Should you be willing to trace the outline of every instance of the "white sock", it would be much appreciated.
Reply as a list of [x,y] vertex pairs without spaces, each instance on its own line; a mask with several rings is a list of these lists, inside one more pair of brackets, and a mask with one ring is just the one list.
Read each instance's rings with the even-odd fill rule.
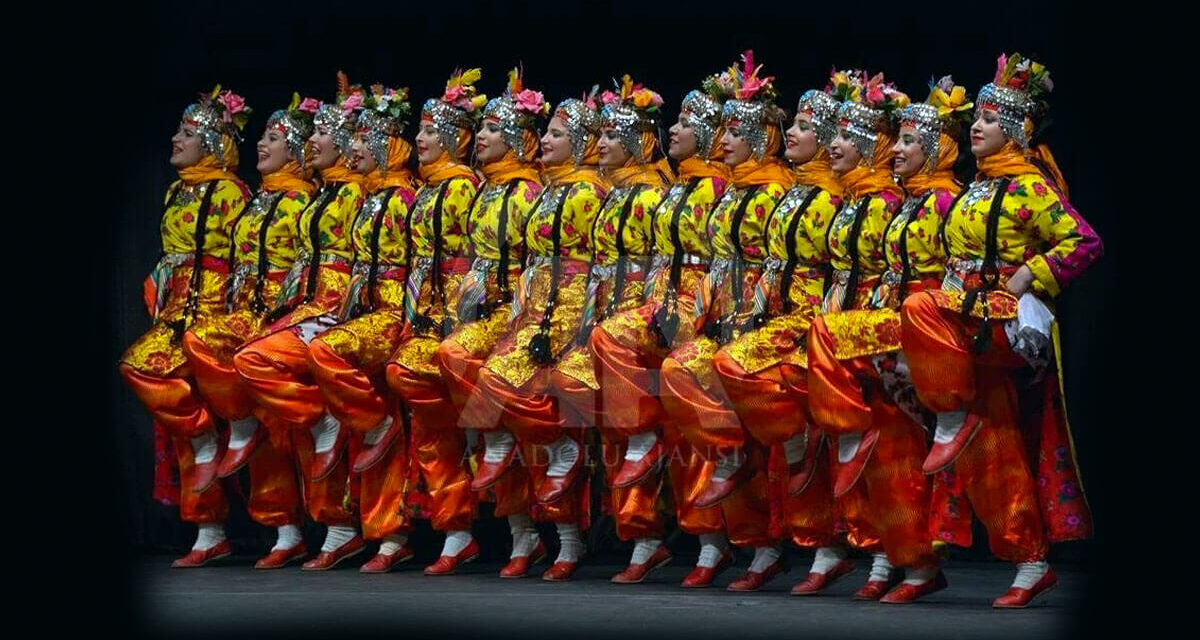
[[323,552],[334,552],[356,536],[356,531],[354,527],[338,526],[329,526],[321,550]]
[[755,551],[755,555],[749,570],[758,573],[763,572],[781,557],[781,548],[768,546],[756,547]]
[[887,581],[894,567],[888,560],[885,553],[874,553],[873,560],[868,581]]
[[838,458],[840,463],[844,464],[849,462],[853,457],[857,451],[863,437],[863,433],[850,433],[838,435]]
[[576,442],[569,437],[564,435],[553,443],[545,447],[549,458],[549,463],[546,475],[550,477],[562,477],[566,475],[579,459],[579,448]]
[[473,539],[470,531],[462,530],[447,532],[441,555],[455,556],[468,546]]
[[315,453],[324,453],[330,451],[333,447],[341,427],[340,421],[339,421],[329,413],[325,413],[322,417],[311,429],[315,444]]
[[389,534],[382,539],[378,554],[390,556],[393,555],[403,548],[407,541],[407,536],[403,534]]
[[203,523],[199,525],[197,538],[192,548],[194,550],[205,551],[224,541],[226,537],[223,523]]
[[633,564],[645,564],[663,542],[659,539],[647,538],[638,538],[633,550],[630,563]]
[[580,526],[573,524],[566,524],[558,523],[556,526],[559,538],[560,546],[560,551],[555,562],[578,562],[584,550],[584,544],[581,537]]
[[212,462],[215,459],[218,448],[218,441],[215,431],[210,429],[198,436],[191,439],[194,460],[194,464],[204,464]]
[[303,541],[301,530],[295,525],[288,524],[278,527],[277,540],[272,550],[280,550],[291,549]]
[[639,461],[651,450],[657,441],[657,434],[653,431],[629,436],[628,440],[626,453],[624,457],[625,460],[635,462]]
[[252,416],[237,420],[230,421],[230,434],[228,448],[232,450],[238,450],[244,448],[251,440],[256,432],[258,425],[258,420]]
[[700,551],[699,558],[696,564],[697,567],[703,567],[712,568],[716,566],[724,552],[728,547],[728,543],[723,534],[719,533],[699,534],[700,544]]
[[1017,563],[1017,575],[1011,586],[1024,589],[1030,589],[1048,572],[1049,568],[1048,562],[1044,561],[1037,561],[1039,562]]
[[727,481],[745,462],[746,456],[744,451],[739,449],[729,456],[723,456],[716,462],[713,477],[713,481]]
[[508,517],[513,543],[511,558],[531,555],[539,540],[539,537],[531,517],[526,514],[513,514]]
[[365,445],[372,446],[379,442],[385,436],[392,425],[394,419],[390,416],[386,416],[378,425],[364,434],[363,440]]
[[511,433],[503,429],[499,430],[488,431],[484,433],[485,444],[484,461],[492,463],[499,463],[511,452],[515,445],[515,440]]
[[936,415],[936,427],[933,439],[935,443],[942,444],[949,443],[957,434],[965,422],[967,411],[955,411],[953,412],[941,412]]
[[846,559],[847,555],[846,549],[842,547],[821,547],[816,550],[814,560],[809,573],[814,573],[825,574],[842,561]]
[[806,430],[786,440],[783,444],[786,462],[790,465],[803,461],[807,442],[807,428]]
[[937,566],[917,569],[912,568],[906,569],[906,578],[902,583],[912,585],[921,585],[927,583],[937,575],[939,569]]

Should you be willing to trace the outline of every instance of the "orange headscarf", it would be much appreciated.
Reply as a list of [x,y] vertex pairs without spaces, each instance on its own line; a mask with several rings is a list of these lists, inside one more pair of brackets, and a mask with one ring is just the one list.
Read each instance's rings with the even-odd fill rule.
[[363,174],[353,169],[350,165],[350,159],[348,155],[342,154],[332,166],[318,170],[322,183],[352,183],[361,184],[365,178]]
[[519,159],[514,151],[510,148],[500,159],[479,167],[486,180],[495,184],[505,184],[517,179],[540,182],[540,177],[534,162]]
[[863,196],[880,192],[889,191],[898,197],[902,197],[902,190],[893,179],[890,168],[891,156],[891,148],[895,142],[891,134],[886,132],[878,132],[873,154],[869,166],[858,166],[839,176],[846,194],[852,202]]
[[843,195],[843,185],[831,167],[827,149],[820,146],[813,158],[795,168],[796,180],[799,184],[815,186],[835,196],[839,197]]
[[[1015,142],[1009,140],[998,152],[977,160],[978,173],[987,178],[993,178],[1005,176],[1015,176],[1032,173],[1041,175],[1055,184],[1064,197],[1069,198],[1067,185],[1048,147],[1043,144],[1024,152]],[[1030,161],[1031,158],[1040,162],[1042,168]]]
[[186,185],[194,185],[218,179],[232,180],[236,181],[240,180],[235,172],[237,167],[237,152],[231,138],[227,147],[227,155],[232,156],[232,162],[223,164],[212,154],[205,155],[201,160],[194,165],[182,168],[177,171],[180,178]]
[[316,192],[316,185],[310,180],[305,177],[304,172],[296,161],[290,160],[279,169],[271,173],[262,176],[261,190],[270,192],[283,191],[297,191],[306,193],[310,196]]
[[594,164],[581,164],[577,166],[569,161],[556,165],[544,166],[542,170],[542,180],[548,186],[564,183],[583,181],[588,182],[600,189],[607,190],[610,186],[609,182],[601,175]]
[[782,142],[782,137],[780,129],[776,124],[766,125],[767,135],[767,145],[762,160],[758,160],[753,153],[743,162],[733,167],[732,172],[732,182],[735,187],[742,188],[747,186],[777,183],[788,189],[795,181],[796,177],[783,160],[778,157]]
[[685,182],[695,177],[705,178],[715,177],[726,181],[730,180],[732,170],[722,162],[717,160],[707,162],[693,155],[681,161],[678,166],[677,182]]
[[435,160],[427,164],[420,165],[418,169],[421,180],[430,185],[437,185],[446,180],[461,177],[476,179],[476,174],[466,165],[451,158],[448,153],[444,152]]
[[931,190],[938,189],[945,190],[956,195],[961,191],[962,187],[954,178],[953,167],[958,157],[958,145],[952,137],[944,133],[940,133],[938,146],[939,150],[933,172],[927,172],[923,168],[913,175],[902,179],[903,185],[910,196],[919,198]]
[[413,150],[412,145],[402,138],[395,136],[389,136],[387,167],[386,175],[378,166],[365,177],[364,187],[368,193],[373,193],[381,189],[393,187],[398,187],[410,190],[415,190],[417,186],[415,178],[408,168],[408,162]]

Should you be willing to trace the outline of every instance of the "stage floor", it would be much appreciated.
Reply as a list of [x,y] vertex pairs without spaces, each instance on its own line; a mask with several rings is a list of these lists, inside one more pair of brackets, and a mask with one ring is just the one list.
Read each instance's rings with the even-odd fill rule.
[[[455,576],[427,577],[421,573],[422,564],[408,564],[387,575],[362,575],[356,569],[368,556],[364,554],[329,572],[301,572],[296,565],[276,571],[253,571],[253,557],[233,557],[216,566],[192,570],[172,570],[167,556],[141,558],[135,575],[145,630],[166,636],[202,634],[209,638],[235,631],[340,639],[349,632],[384,631],[389,638],[427,632],[441,637],[466,636],[535,638],[556,635],[564,640],[586,637],[755,638],[761,637],[938,638],[1058,638],[1075,635],[1088,574],[1068,566],[1056,567],[1060,585],[1026,610],[993,610],[989,602],[1005,590],[1013,576],[1013,567],[1002,563],[954,563],[945,571],[951,587],[908,606],[851,601],[850,594],[866,580],[869,559],[859,559],[859,569],[819,596],[791,597],[787,590],[804,576],[805,562],[751,595],[728,592],[723,588],[749,566],[746,558],[720,576],[712,588],[690,591],[677,586],[695,559],[677,557],[672,565],[654,573],[641,585],[613,585],[608,579],[622,567],[614,564],[584,564],[570,583],[549,583],[537,577],[506,581],[496,576],[501,564],[468,564]],[[538,574],[548,565],[535,566]]]

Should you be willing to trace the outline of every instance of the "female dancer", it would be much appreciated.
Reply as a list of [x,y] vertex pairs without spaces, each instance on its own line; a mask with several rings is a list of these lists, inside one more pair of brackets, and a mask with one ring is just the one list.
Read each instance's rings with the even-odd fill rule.
[[[898,138],[892,149],[894,174],[901,179],[907,198],[886,229],[882,250],[887,266],[865,309],[844,311],[816,318],[809,335],[809,378],[811,414],[826,433],[837,438],[838,462],[833,491],[835,498],[848,492],[861,480],[865,489],[867,518],[879,533],[889,565],[907,568],[904,582],[882,596],[883,603],[904,603],[946,587],[930,542],[929,521],[930,487],[920,468],[927,451],[923,412],[915,401],[903,353],[899,349],[899,305],[908,294],[940,286],[945,260],[941,237],[942,223],[961,187],[954,180],[953,168],[958,156],[959,119],[970,110],[963,87],[955,87],[949,75],[934,85],[928,103],[905,106],[900,112]],[[875,576],[869,584],[872,597],[890,586],[888,576]]]
[[466,256],[467,220],[479,179],[465,162],[479,113],[487,100],[473,85],[482,76],[478,68],[452,74],[441,97],[428,99],[423,106],[416,140],[420,176],[424,184],[417,193],[408,222],[408,270],[404,308],[406,325],[398,347],[386,367],[387,386],[403,401],[409,413],[411,425],[411,456],[417,463],[428,496],[433,528],[447,532],[440,559],[425,569],[425,575],[451,575],[460,563],[476,559],[480,548],[469,532],[475,513],[475,497],[471,492],[464,433],[457,428],[447,392],[434,358],[438,345],[454,327],[461,285],[470,270],[470,259]]
[[299,223],[299,248],[295,262],[283,282],[277,305],[267,318],[269,324],[258,338],[241,347],[234,357],[234,366],[258,406],[255,413],[272,432],[267,435],[275,444],[291,440],[302,471],[310,475],[305,497],[307,512],[315,521],[328,525],[326,537],[318,556],[301,566],[306,570],[324,570],[363,550],[364,542],[354,526],[355,516],[345,501],[349,468],[341,459],[338,444],[342,437],[337,421],[326,411],[325,403],[309,369],[308,344],[318,333],[337,323],[350,278],[353,247],[349,231],[363,201],[363,176],[350,165],[350,145],[364,97],[361,87],[351,87],[345,75],[339,72],[337,104],[322,104],[314,117],[311,164],[320,176],[321,188],[301,215]]
[[406,543],[411,524],[404,509],[408,462],[404,448],[390,446],[403,427],[394,423],[394,411],[385,397],[384,367],[398,344],[403,324],[403,305],[407,258],[407,228],[417,185],[408,167],[413,147],[401,137],[410,109],[407,88],[393,89],[374,84],[366,95],[351,148],[351,160],[356,171],[365,176],[364,186],[369,195],[353,221],[350,233],[354,260],[349,287],[339,317],[343,322],[317,336],[307,347],[312,375],[320,390],[330,414],[351,433],[362,435],[363,450],[353,459],[352,470],[357,476],[358,507],[364,539],[382,541],[377,554],[360,568],[363,573],[383,573],[413,556]]
[[[445,388],[440,391],[460,411],[471,390],[479,366],[508,325],[514,292],[520,278],[522,258],[525,253],[524,238],[525,221],[542,188],[534,162],[538,147],[538,123],[550,110],[541,93],[525,87],[519,69],[511,70],[505,94],[486,103],[476,136],[475,157],[485,178],[467,218],[467,233],[473,258],[470,272],[462,283],[454,313],[460,324],[438,347],[437,361]],[[509,564],[500,571],[501,577],[523,577],[529,565],[546,554],[538,538],[531,518],[527,477],[514,478],[495,488],[495,516],[507,516],[513,536],[513,548]],[[478,438],[472,431],[457,435],[457,414],[444,417],[453,437],[465,436],[468,446]],[[445,366],[449,361],[462,368],[449,370]]]
[[299,218],[317,190],[305,165],[317,101],[294,94],[290,107],[272,113],[257,147],[257,168],[262,176],[261,188],[234,223],[229,253],[232,275],[226,283],[225,308],[199,322],[184,334],[183,349],[193,369],[198,391],[214,413],[230,423],[228,442],[217,469],[217,476],[225,479],[250,463],[250,493],[247,506],[251,517],[260,524],[278,528],[277,540],[269,554],[256,562],[255,569],[277,569],[308,554],[300,530],[303,523],[303,484],[308,478],[297,474],[292,442],[287,431],[279,444],[269,440],[254,414],[255,404],[233,367],[234,351],[261,331],[270,303],[278,296],[282,280],[295,259]]
[[830,165],[828,147],[837,132],[839,100],[820,90],[809,90],[800,98],[792,126],[787,130],[785,158],[795,165],[797,181],[775,208],[767,225],[767,258],[755,294],[755,307],[750,330],[717,352],[712,364],[746,432],[758,445],[782,452],[787,471],[783,475],[780,518],[797,546],[817,548],[810,576],[794,593],[810,593],[824,586],[824,576],[838,564],[828,548],[835,542],[835,509],[828,489],[829,459],[821,453],[821,439],[808,419],[807,388],[790,383],[805,376],[801,363],[805,338],[828,285],[829,248],[826,240],[831,223],[842,207],[843,187]]
[[[665,445],[680,452],[666,461],[679,526],[686,532],[700,536],[701,552],[695,569],[682,581],[684,587],[704,587],[733,562],[724,535],[720,509],[693,509],[687,492],[712,470],[668,421],[658,399],[659,369],[670,349],[694,338],[694,325],[680,320],[694,305],[695,291],[704,276],[711,253],[705,227],[708,215],[727,187],[730,172],[723,159],[720,96],[696,89],[684,96],[677,123],[671,127],[668,153],[679,162],[677,180],[654,213],[650,233],[654,253],[640,307],[612,315],[595,328],[589,341],[595,357],[595,380],[600,384],[603,418],[598,422],[605,447],[604,459],[620,538],[661,542],[664,525],[657,504],[662,483],[656,473],[614,484],[625,459],[640,459],[660,433]],[[645,575],[643,559],[621,573],[624,582],[639,582]]]
[[[1058,582],[1045,559],[1049,541],[1087,537],[1091,527],[1090,513],[1080,487],[1070,438],[1057,389],[1057,334],[1052,313],[1045,303],[1086,270],[1101,254],[1101,239],[1067,201],[1066,185],[1046,145],[1030,145],[1035,121],[1045,114],[1045,97],[1052,85],[1045,67],[1015,54],[1000,57],[994,81],[979,91],[970,147],[977,160],[978,177],[949,212],[944,234],[949,257],[943,287],[908,296],[901,308],[901,341],[919,401],[936,414],[936,432],[923,468],[928,473],[953,470],[939,478],[966,497],[955,507],[972,509],[986,527],[993,555],[1017,564],[1017,575],[1010,589],[992,603],[999,608],[1022,608]],[[1021,393],[1039,405],[1025,413],[1013,373],[1028,374],[1029,365],[1041,376],[1041,384],[1022,384]]]
[[[616,93],[608,90],[601,95],[601,135],[598,147],[600,163],[613,186],[591,228],[593,259],[577,337],[565,353],[561,353],[550,376],[551,394],[557,401],[552,414],[540,413],[512,423],[517,440],[547,448],[549,468],[536,494],[540,504],[554,503],[570,488],[576,471],[585,465],[579,446],[586,441],[584,428],[602,423],[603,408],[597,405],[599,387],[588,339],[596,322],[641,304],[645,272],[654,243],[651,226],[654,212],[663,198],[670,175],[670,166],[661,160],[658,134],[662,97],[624,75]],[[636,537],[633,565],[645,562],[637,559],[645,539],[661,540],[662,533],[651,498],[650,518],[628,511],[627,491],[618,490],[612,502],[618,536],[625,541]],[[623,446],[608,438],[603,453],[609,483],[619,467]],[[631,577],[623,571],[611,580],[616,583],[641,582],[641,575]]]
[[[708,484],[688,488],[698,509],[720,504],[731,544],[756,548],[755,558],[747,574],[729,585],[730,591],[756,590],[782,570],[778,546],[771,531],[766,468],[763,452],[746,446],[755,458],[740,465],[739,479],[729,478],[734,468],[725,459],[744,455],[742,427],[711,365],[717,349],[741,333],[749,317],[753,291],[766,257],[766,229],[769,215],[796,179],[778,156],[782,145],[782,110],[776,106],[773,77],[760,78],[751,51],[746,51],[741,69],[735,66],[714,80],[714,86],[730,97],[723,106],[724,161],[732,167],[732,184],[708,218],[707,227],[714,260],[701,288],[696,305],[697,338],[675,349],[662,365],[663,404],[669,418],[705,459],[715,463]],[[656,442],[640,460],[625,462],[643,468],[654,465],[667,451],[662,442]],[[661,561],[667,552],[661,547],[649,558],[651,566]]]
[[[230,229],[249,199],[249,191],[236,175],[239,135],[252,111],[241,96],[218,87],[186,108],[172,143],[171,163],[181,177],[169,188],[160,225],[163,255],[145,284],[146,305],[155,323],[124,352],[118,368],[123,378],[154,418],[156,450],[155,497],[166,504],[178,504],[182,521],[198,523],[199,533],[190,553],[174,562],[174,567],[197,567],[232,553],[223,528],[229,509],[222,486],[214,483],[220,445],[212,412],[196,393],[193,373],[181,346],[185,329],[221,308],[229,266]],[[175,455],[180,486],[171,485],[169,455]]]
[[[583,315],[593,243],[590,232],[609,188],[596,169],[601,121],[591,96],[582,100],[566,99],[555,109],[542,140],[543,177],[546,186],[526,222],[525,241],[530,257],[513,302],[513,321],[472,381],[473,357],[462,349],[442,348],[441,367],[465,397],[460,426],[482,430],[486,448],[472,485],[476,490],[495,489],[499,501],[530,502],[530,474],[545,476],[552,465],[524,465],[516,461],[518,444],[512,432],[528,416],[557,416],[557,400],[549,395],[550,377],[557,355],[573,344]],[[555,522],[561,544],[558,559],[542,576],[548,581],[568,580],[585,548],[579,531],[587,496],[578,483],[565,489],[554,503],[537,507],[545,519]],[[553,469],[557,473],[573,462],[562,455]],[[520,457],[531,461],[537,453],[525,446]],[[535,553],[536,544],[526,532],[524,547]],[[509,565],[523,573],[526,567]],[[514,536],[514,555],[519,540]]]

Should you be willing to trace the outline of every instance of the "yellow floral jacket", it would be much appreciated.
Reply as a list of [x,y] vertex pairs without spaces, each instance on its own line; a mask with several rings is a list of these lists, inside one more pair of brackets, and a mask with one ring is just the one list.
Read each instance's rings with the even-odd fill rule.
[[[473,178],[455,177],[437,182],[427,182],[418,191],[408,219],[409,241],[412,253],[409,261],[411,265],[406,284],[405,315],[409,324],[420,316],[420,333],[438,334],[442,327],[452,320],[457,306],[458,289],[469,267],[467,255],[467,221],[477,189],[477,183]],[[436,245],[440,254],[441,268],[440,283],[430,277]]]
[[[294,262],[282,285],[276,309],[271,315],[276,317],[265,330],[269,332],[298,324],[313,317],[337,313],[340,309],[347,291],[354,252],[350,231],[353,221],[364,201],[363,187],[355,182],[324,184],[300,216],[298,228],[299,248]],[[315,257],[319,257],[315,277],[309,278]]]
[[[453,340],[477,358],[485,358],[508,327],[512,316],[511,304],[504,304],[506,294],[510,303],[518,290],[522,266],[521,258],[525,251],[525,228],[531,209],[538,201],[543,188],[538,182],[517,178],[505,183],[485,182],[477,196],[467,223],[467,230],[474,259],[469,272],[459,288],[457,316],[460,324],[448,339]],[[499,272],[501,253],[501,236],[507,238],[508,268],[503,292]]]
[[[356,315],[355,310],[373,307],[377,310],[402,308],[404,289],[403,269],[407,258],[407,223],[416,194],[408,188],[396,186],[379,189],[367,198],[354,219],[351,229],[351,239],[354,258],[351,279],[343,309],[343,318]],[[376,262],[375,299],[368,302],[370,273],[373,255]]]
[[[839,310],[856,255],[859,268],[859,278],[854,300],[854,308],[865,306],[878,279],[887,267],[883,251],[883,237],[892,218],[902,205],[902,199],[887,190],[863,196],[853,202],[847,202],[832,222],[828,235],[828,244],[834,281],[829,288],[823,301],[822,311],[828,313]],[[856,218],[861,216],[861,225],[856,245],[851,248],[850,241]]]
[[[842,203],[841,198],[815,186],[797,184],[790,189],[771,214],[767,229],[768,256],[765,269],[754,291],[754,317],[765,324],[743,334],[722,348],[749,373],[753,374],[780,363],[791,352],[805,348],[807,332],[813,318],[819,311],[825,285],[825,267],[830,259],[825,240],[830,226]],[[790,309],[783,302],[783,286],[789,287]],[[789,262],[794,262],[790,283],[784,275]]]
[[561,206],[560,255],[562,259],[557,301],[550,323],[550,343],[552,353],[559,354],[576,338],[582,316],[592,253],[590,232],[606,195],[607,191],[590,182],[580,181],[548,186],[534,210],[530,213],[525,238],[530,256],[529,264],[522,275],[512,311],[513,322],[483,366],[498,374],[516,388],[521,388],[531,381],[542,367],[534,361],[528,349],[531,339],[539,333],[552,288],[553,225],[556,211]]
[[[1102,250],[1100,238],[1064,198],[1038,174],[1024,174],[1011,179],[1006,189],[997,230],[998,260],[1011,265],[1028,265],[1034,275],[1033,291],[1054,297],[1098,258]],[[950,260],[982,261],[986,248],[987,219],[1000,181],[992,179],[974,182],[949,214],[944,230]]]
[[189,185],[180,181],[173,183],[164,202],[165,208],[160,224],[163,255],[145,283],[146,305],[156,320],[149,330],[135,341],[122,355],[121,362],[141,371],[158,375],[167,375],[186,362],[175,327],[181,322],[190,322],[193,317],[184,315],[192,280],[196,227],[205,193],[211,188],[208,213],[205,223],[203,262],[196,299],[195,318],[198,322],[223,309],[232,226],[251,197],[242,182],[222,179]]

